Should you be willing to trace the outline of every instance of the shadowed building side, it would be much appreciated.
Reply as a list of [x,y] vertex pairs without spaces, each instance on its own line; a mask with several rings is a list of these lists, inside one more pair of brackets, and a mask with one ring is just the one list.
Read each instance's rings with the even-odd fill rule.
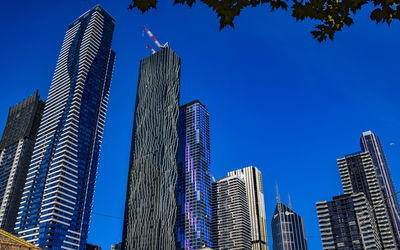
[[179,114],[180,70],[180,58],[168,47],[167,47],[141,61],[137,91],[133,129],[130,158],[123,233],[123,248],[128,250],[139,249],[152,249],[175,250],[176,214],[177,210],[175,192],[177,181],[178,120]]
[[27,173],[32,155],[35,142],[38,130],[44,107],[44,102],[40,100],[40,97],[36,91],[35,93],[16,105],[10,108],[6,125],[0,143],[0,227],[10,233],[14,233],[14,228]]

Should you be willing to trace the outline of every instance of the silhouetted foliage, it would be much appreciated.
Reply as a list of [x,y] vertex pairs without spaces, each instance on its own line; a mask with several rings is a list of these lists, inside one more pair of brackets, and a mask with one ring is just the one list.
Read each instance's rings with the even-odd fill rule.
[[[317,20],[320,22],[315,26],[316,30],[310,32],[320,43],[328,38],[332,40],[337,31],[341,31],[344,26],[350,26],[354,23],[353,16],[363,7],[370,5],[373,9],[370,15],[371,20],[384,23],[390,25],[393,19],[399,19],[400,15],[400,0],[309,0],[305,1],[291,0],[198,0],[205,4],[217,13],[220,23],[220,30],[227,26],[234,26],[234,21],[235,17],[240,15],[241,10],[247,7],[256,7],[267,3],[273,11],[281,9],[286,11],[290,8],[292,11],[292,16],[298,20],[303,20],[308,18],[312,20]],[[129,5],[129,9],[140,9],[143,13],[152,8],[156,8],[157,0],[130,0],[133,2]],[[174,4],[183,4],[192,7],[196,0],[174,0]]]

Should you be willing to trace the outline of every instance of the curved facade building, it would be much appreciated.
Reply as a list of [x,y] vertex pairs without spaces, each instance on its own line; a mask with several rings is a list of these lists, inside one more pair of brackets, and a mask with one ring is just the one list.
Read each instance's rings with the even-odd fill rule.
[[95,6],[69,25],[62,46],[46,103],[24,188],[15,229],[20,237],[26,241],[45,249],[85,249],[89,226],[92,203],[101,143],[115,56],[111,48],[111,43],[115,21],[101,6]]
[[178,128],[180,81],[180,59],[170,48],[167,47],[141,61],[136,100],[130,158],[123,235],[123,248],[129,250],[138,249],[161,250],[175,250],[176,214],[177,210],[176,203],[177,165],[178,141]]

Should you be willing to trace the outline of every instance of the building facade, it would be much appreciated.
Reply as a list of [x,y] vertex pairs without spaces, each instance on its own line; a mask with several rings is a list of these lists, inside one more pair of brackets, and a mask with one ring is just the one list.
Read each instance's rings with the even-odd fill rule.
[[362,132],[362,136],[360,139],[361,149],[366,152],[370,153],[378,178],[379,184],[382,190],[385,200],[385,204],[388,210],[390,217],[391,224],[396,238],[396,244],[400,246],[400,207],[398,198],[389,168],[383,148],[380,140],[375,134],[370,131]]
[[268,249],[267,244],[266,219],[264,198],[261,172],[255,167],[251,166],[245,168],[234,171],[228,173],[228,176],[242,176],[246,186],[246,191],[249,209],[250,220],[251,228],[251,236],[252,250],[264,250]]
[[352,249],[356,250],[371,249],[384,249],[381,244],[377,224],[376,225],[374,214],[366,196],[362,193],[354,193],[333,197],[333,201],[325,201],[316,203],[322,242],[324,250],[332,249],[339,250],[343,250]]
[[294,212],[290,206],[288,207],[280,201],[279,197],[277,203],[271,223],[272,234],[273,242],[273,250],[307,250],[308,248],[306,237],[305,233],[304,224],[302,217]]
[[210,233],[211,227],[211,188],[210,165],[210,144],[209,121],[209,114],[205,106],[198,101],[194,101],[180,107],[179,124],[178,169],[177,196],[177,249],[183,249],[188,250],[199,249],[203,247],[211,247],[211,237]]
[[212,249],[217,250],[224,250],[228,249],[233,250],[248,250],[252,249],[251,242],[251,231],[249,210],[246,192],[246,186],[244,180],[238,176],[229,176],[212,183],[212,219],[211,236],[213,245]]
[[112,244],[111,246],[111,250],[122,250],[122,243],[118,243],[116,244]]
[[15,228],[20,238],[40,247],[48,249],[85,249],[88,231],[99,156],[115,56],[111,48],[111,44],[115,20],[101,6],[97,5],[85,13],[69,25],[64,39],[47,99],[25,185]]
[[19,206],[26,177],[33,151],[34,145],[43,111],[44,107],[44,102],[40,100],[40,97],[37,92],[11,108],[10,107],[7,121],[0,143],[0,228],[10,233],[14,233],[14,228],[16,221]]
[[385,204],[385,198],[379,183],[378,175],[371,156],[369,152],[361,152],[352,154],[337,160],[343,188],[344,194],[364,193],[365,197],[373,208],[374,213],[380,236],[382,247],[385,249],[397,249],[395,235],[392,229],[389,212]]
[[129,168],[123,235],[123,248],[128,250],[139,249],[162,249],[169,250],[175,249],[176,215],[177,210],[176,201],[177,167],[178,139],[179,98],[180,88],[180,59],[168,46],[141,61],[136,100]]

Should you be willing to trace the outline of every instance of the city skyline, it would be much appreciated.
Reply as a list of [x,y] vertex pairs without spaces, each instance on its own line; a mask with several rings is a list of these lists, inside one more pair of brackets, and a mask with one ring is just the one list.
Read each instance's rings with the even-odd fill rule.
[[[229,171],[249,165],[257,165],[263,173],[269,173],[264,180],[264,189],[266,197],[267,223],[271,218],[272,208],[267,202],[275,199],[274,184],[281,183],[285,194],[288,190],[295,198],[299,213],[304,215],[307,234],[314,237],[309,238],[310,243],[320,247],[319,233],[314,205],[314,201],[329,199],[340,192],[335,158],[357,150],[354,139],[358,140],[360,133],[371,129],[380,136],[385,149],[396,187],[399,185],[398,156],[399,137],[394,133],[399,120],[394,114],[399,102],[392,96],[396,87],[383,72],[392,72],[391,59],[385,63],[385,70],[374,60],[385,56],[385,51],[394,48],[398,27],[395,21],[389,30],[372,24],[355,25],[353,31],[340,33],[334,42],[323,44],[313,43],[306,32],[302,36],[297,30],[289,33],[274,28],[268,20],[287,20],[278,14],[271,16],[263,11],[252,10],[242,15],[242,20],[233,31],[228,30],[220,33],[215,28],[214,17],[202,26],[194,22],[197,15],[203,15],[201,8],[191,9],[178,8],[182,14],[166,5],[160,5],[160,11],[139,16],[137,12],[126,11],[126,6],[109,2],[100,2],[118,21],[117,45],[118,57],[111,93],[110,103],[100,164],[103,169],[99,173],[93,210],[98,213],[122,217],[121,204],[125,198],[125,183],[130,142],[128,135],[131,131],[138,61],[150,54],[145,48],[146,41],[141,37],[142,25],[147,24],[162,42],[169,41],[186,63],[183,76],[184,86],[181,104],[198,98],[210,109],[213,132],[211,136],[213,156],[212,166],[215,177],[222,177]],[[3,9],[6,39],[2,42],[4,54],[9,59],[1,71],[5,78],[2,98],[0,107],[2,114],[0,125],[4,127],[8,108],[38,89],[42,96],[46,96],[66,23],[97,3],[88,1],[73,5],[64,1],[59,3],[29,5],[21,9],[10,3]],[[105,239],[105,230],[99,226],[106,224],[117,231],[122,229],[120,220],[101,217],[94,214],[92,217],[90,243],[104,242],[104,247],[109,247],[108,243],[115,243],[120,232],[112,233]],[[310,58],[323,60],[328,56],[332,59],[325,65],[331,76],[311,73],[308,63],[303,63],[306,51]],[[357,43],[354,33],[363,35],[363,41],[372,48],[366,56],[360,47],[353,50],[347,40]],[[275,45],[274,38],[283,43],[276,48],[256,51],[251,46],[259,37],[267,47]],[[222,49],[214,44],[229,44],[232,39],[237,39],[247,33],[249,41]],[[367,67],[345,68],[338,69],[344,55],[348,55],[345,65],[356,65],[367,61],[372,64]],[[294,69],[293,79],[289,74],[283,75],[275,70],[281,67]],[[292,29],[306,25],[286,22],[282,29]],[[26,43],[15,30],[24,30],[31,43]],[[251,67],[239,66],[239,62],[255,60]],[[318,186],[324,186],[324,190],[314,190],[310,185],[311,180]],[[334,120],[340,116],[348,121],[345,126]],[[181,25],[177,21],[185,17],[193,21]],[[321,64],[314,66],[312,72],[323,72]],[[240,53],[230,56],[233,49],[246,51],[246,55]],[[294,37],[303,39],[301,43],[290,44]],[[13,23],[11,13],[22,18]],[[360,112],[356,120],[349,111]],[[209,32],[213,39],[204,38],[204,32]],[[222,64],[228,60],[232,62],[229,68]],[[12,48],[17,45],[18,49],[11,54]],[[313,194],[308,197],[301,195],[308,192]],[[229,76],[227,72],[235,72],[234,77]],[[29,20],[22,27],[21,20]],[[375,44],[386,44],[378,49]],[[176,15],[173,19],[164,18],[171,15]],[[18,73],[23,67],[25,74]],[[42,60],[32,61],[39,56]],[[184,29],[193,25],[193,29]]]

